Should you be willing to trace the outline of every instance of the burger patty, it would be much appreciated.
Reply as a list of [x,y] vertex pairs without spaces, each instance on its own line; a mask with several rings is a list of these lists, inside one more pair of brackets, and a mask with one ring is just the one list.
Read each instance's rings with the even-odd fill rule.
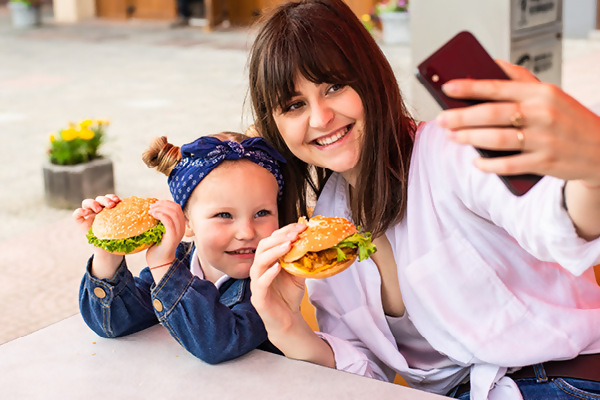
[[[331,248],[316,252],[309,252],[299,259],[293,262],[295,266],[309,272],[315,272],[329,268],[337,262],[337,249]],[[348,257],[351,257],[355,255],[357,250],[349,247],[341,247],[342,252]]]

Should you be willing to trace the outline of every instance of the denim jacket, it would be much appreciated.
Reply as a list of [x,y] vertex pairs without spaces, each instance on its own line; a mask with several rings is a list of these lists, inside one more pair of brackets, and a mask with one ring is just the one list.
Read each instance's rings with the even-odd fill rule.
[[267,334],[263,323],[250,301],[250,279],[228,279],[218,290],[212,282],[200,279],[190,272],[190,258],[193,251],[193,244],[182,242],[178,247],[174,263],[159,283],[155,284],[149,268],[142,270],[139,277],[133,278],[124,259],[112,279],[97,279],[90,274],[93,256],[89,259],[86,273],[80,286],[79,303],[81,313],[87,325],[101,337],[118,337],[134,333],[159,323],[166,327],[170,334],[190,353],[208,363],[214,364],[238,357],[256,348],[281,354],[267,339]]

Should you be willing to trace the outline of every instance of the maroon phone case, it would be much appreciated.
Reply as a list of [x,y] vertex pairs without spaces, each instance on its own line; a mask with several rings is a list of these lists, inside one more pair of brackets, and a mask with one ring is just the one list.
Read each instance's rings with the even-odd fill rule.
[[[440,87],[449,80],[462,78],[477,79],[510,79],[469,31],[462,31],[449,40],[430,56],[417,66],[416,77],[427,89],[443,109],[458,108],[478,104],[484,102],[479,100],[454,99],[445,95]],[[511,192],[518,196],[523,195],[543,177],[535,174],[520,174],[522,175],[499,176]],[[499,157],[519,154],[519,151],[501,151],[476,148],[483,157]]]

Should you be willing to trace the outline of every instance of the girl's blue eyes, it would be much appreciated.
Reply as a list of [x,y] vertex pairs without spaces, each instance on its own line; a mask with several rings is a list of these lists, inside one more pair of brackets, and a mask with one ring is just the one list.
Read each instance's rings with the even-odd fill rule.
[[[231,219],[233,218],[231,214],[228,212],[223,212],[215,214],[215,218]],[[261,210],[254,215],[257,217],[262,217],[266,216],[271,215],[271,212],[267,210]]]
[[263,210],[259,211],[256,215],[258,217],[262,217],[266,216],[271,215],[271,212],[267,210]]

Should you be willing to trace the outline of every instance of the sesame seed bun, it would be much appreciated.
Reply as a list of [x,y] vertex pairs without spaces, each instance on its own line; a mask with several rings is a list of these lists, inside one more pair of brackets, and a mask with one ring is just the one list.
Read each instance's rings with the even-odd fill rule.
[[336,274],[348,268],[357,258],[358,249],[346,247],[341,248],[347,258],[341,261],[337,260],[338,251],[332,247],[337,245],[345,239],[357,233],[357,229],[351,222],[344,218],[316,216],[307,221],[302,217],[298,222],[307,224],[307,229],[300,234],[298,240],[294,242],[290,251],[279,260],[281,267],[292,274],[306,278],[325,278]]

